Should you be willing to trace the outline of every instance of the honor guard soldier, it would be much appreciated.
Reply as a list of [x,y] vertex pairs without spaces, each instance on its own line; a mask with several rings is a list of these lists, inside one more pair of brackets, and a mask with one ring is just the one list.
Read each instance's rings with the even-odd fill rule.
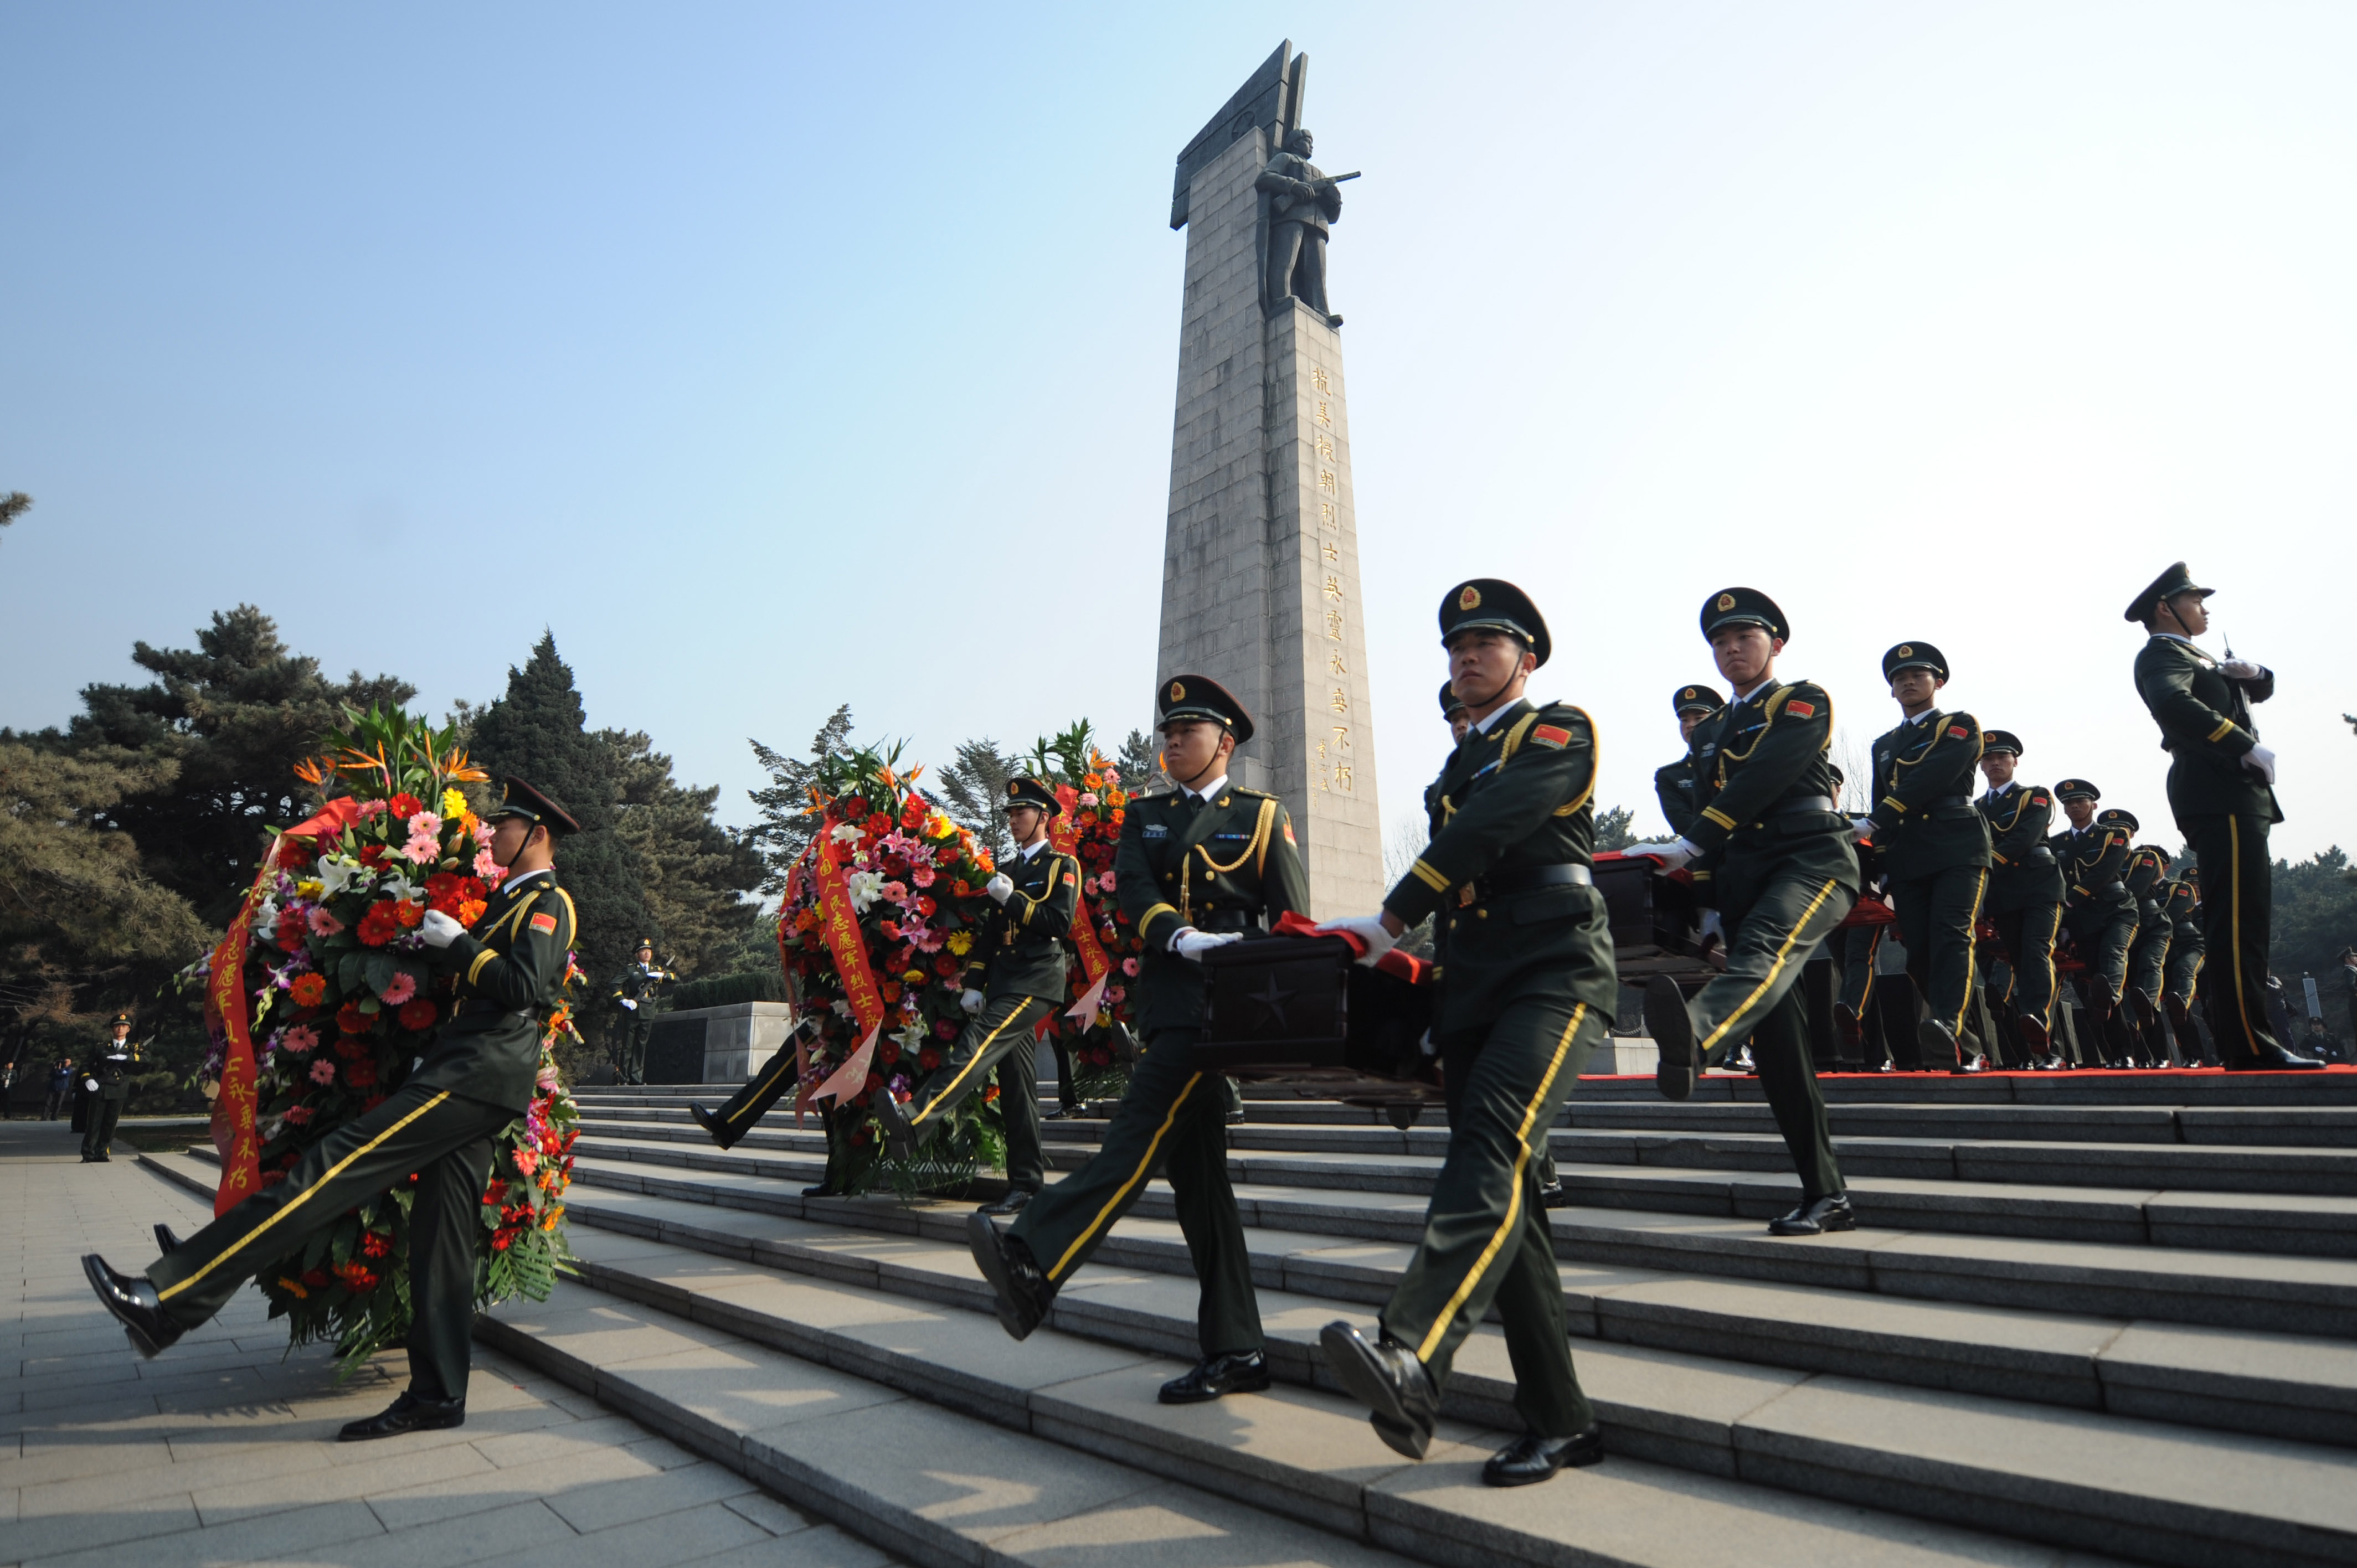
[[1980,767],[1989,787],[1975,803],[1986,822],[1992,839],[1989,883],[1982,908],[1996,930],[2012,978],[2009,998],[2020,1040],[2030,1064],[2051,1068],[2062,1065],[2051,1039],[2057,981],[2053,955],[2062,915],[2064,886],[2053,850],[2049,845],[2054,802],[2050,790],[2015,779],[2023,745],[2011,731],[1985,730]]
[[441,911],[428,911],[419,931],[437,967],[457,976],[457,1003],[417,1066],[381,1103],[307,1147],[282,1182],[254,1194],[166,1252],[140,1276],[115,1273],[95,1253],[83,1258],[86,1276],[141,1355],[152,1358],[222,1309],[247,1277],[302,1250],[346,1214],[417,1176],[410,1214],[411,1299],[416,1318],[406,1337],[412,1384],[386,1412],[341,1429],[347,1442],[463,1425],[469,1369],[479,1212],[498,1136],[531,1106],[541,1060],[543,1019],[558,1001],[577,928],[575,908],[553,875],[554,839],[578,831],[565,809],[522,779],[511,778],[493,812],[490,856],[508,871],[470,932]]
[[2190,1007],[2196,997],[2204,952],[2201,935],[2201,916],[2196,868],[2189,863],[2161,886],[2161,908],[2171,930],[2161,1003],[2176,1041],[2179,1059],[2185,1064],[2218,1065],[2195,1026]]
[[[1879,922],[1838,927],[1826,941],[1841,972],[1841,987],[1834,1005],[1835,1025],[1846,1045],[1861,1063],[1879,1071],[1893,1071],[1895,1065],[1886,1051],[1878,1064],[1866,1062],[1866,1022],[1876,982],[1875,966],[1885,925]],[[1860,900],[1881,891],[1878,853],[1870,838],[1853,843],[1861,875]],[[1830,794],[1837,810],[1842,809],[1846,778],[1840,768],[1829,765]]]
[[2122,1010],[2128,957],[2138,922],[2136,908],[2124,883],[2131,842],[2127,832],[2098,823],[2095,808],[2101,791],[2090,781],[2076,778],[2061,780],[2054,789],[2071,826],[2050,841],[2066,887],[2063,920],[2082,965],[2081,993],[2093,1027],[2093,1054],[2106,1064],[2127,1060],[2135,1047]]
[[1550,655],[1549,633],[1534,605],[1512,583],[1479,578],[1451,588],[1438,613],[1455,684],[1471,704],[1475,728],[1448,761],[1429,822],[1432,841],[1373,915],[1328,923],[1361,940],[1370,964],[1428,914],[1447,930],[1447,959],[1431,1037],[1440,1051],[1450,1134],[1417,1248],[1382,1312],[1377,1339],[1340,1320],[1322,1330],[1323,1353],[1346,1391],[1371,1407],[1375,1431],[1394,1450],[1420,1460],[1429,1446],[1455,1352],[1494,1305],[1505,1332],[1525,1434],[1489,1461],[1482,1477],[1491,1486],[1526,1485],[1603,1457],[1595,1415],[1577,1380],[1568,1350],[1562,1283],[1540,1194],[1538,1157],[1591,1049],[1604,1036],[1619,994],[1609,922],[1591,875],[1596,744],[1589,715],[1569,703],[1533,704],[1523,696],[1527,679]]
[[111,1143],[130,1090],[129,1079],[138,1058],[138,1047],[129,1039],[132,1023],[128,1014],[117,1013],[110,1024],[110,1039],[102,1047],[84,1073],[83,1087],[89,1097],[80,1158],[85,1163],[108,1163],[111,1159]]
[[1461,744],[1472,723],[1469,708],[1464,701],[1455,695],[1453,682],[1444,682],[1440,687],[1438,699],[1445,721],[1450,728],[1453,742]]
[[[2134,1026],[2139,1043],[2140,1064],[2161,1069],[2172,1065],[2161,1020],[2160,1001],[2173,928],[2162,907],[2170,857],[2166,850],[2154,844],[2134,844],[2123,881],[2137,905],[2138,923],[2130,949],[2125,1002],[2132,1010]],[[2098,822],[2125,830],[2133,837],[2141,831],[2139,820],[2125,810],[2115,809],[2099,813]]]
[[634,950],[632,961],[613,981],[609,998],[615,1013],[618,1082],[643,1086],[646,1049],[652,1029],[654,999],[675,977],[654,963],[654,950],[651,941],[643,938]]
[[2213,660],[2192,641],[2209,628],[2205,600],[2213,590],[2194,585],[2184,562],[2175,563],[2138,594],[2125,614],[2151,635],[2135,662],[2136,688],[2160,729],[2172,759],[2168,779],[2169,804],[2203,872],[2205,950],[2221,958],[2208,993],[2211,1027],[2228,1070],[2318,1069],[2322,1062],[2293,1053],[2271,1030],[2265,1004],[2271,930],[2271,867],[2266,843],[2271,825],[2284,818],[2275,793],[2276,755],[2261,743],[2250,710],[2274,693],[2273,672],[2246,660]]
[[1986,822],[1973,806],[1971,785],[1984,747],[1978,721],[1970,714],[1942,712],[1933,702],[1950,674],[1941,651],[1928,642],[1897,644],[1883,656],[1882,671],[1905,720],[1872,743],[1874,804],[1854,826],[1878,847],[1909,966],[1930,1014],[1918,1026],[1925,1064],[1958,1072],[1978,1071],[1986,1063],[1980,1053],[1966,1057],[1962,1036],[1974,995],[1975,929],[1988,878],[1990,843]]
[[904,1108],[888,1092],[872,1102],[892,1156],[904,1159],[946,1126],[960,1103],[996,1072],[1006,1141],[1006,1194],[980,1212],[1000,1216],[1018,1214],[1039,1190],[1045,1177],[1036,1080],[1037,1029],[1064,999],[1071,949],[1070,934],[1079,898],[1081,864],[1049,846],[1048,824],[1062,810],[1050,786],[1028,776],[1008,781],[1004,810],[1015,848],[984,888],[997,907],[985,916],[964,971],[963,1007],[973,1016],[950,1050]]
[[1699,685],[1682,686],[1674,696],[1674,711],[1687,754],[1656,769],[1653,782],[1660,808],[1674,835],[1684,837],[1697,812],[1694,805],[1695,782],[1691,761],[1693,738],[1697,727],[1717,712],[1722,703],[1714,689]]
[[1768,595],[1733,586],[1705,601],[1699,625],[1733,693],[1727,706],[1694,736],[1697,816],[1691,832],[1660,855],[1666,869],[1695,861],[1697,882],[1706,878],[1727,933],[1727,966],[1688,1003],[1669,976],[1656,975],[1647,983],[1643,1015],[1661,1053],[1657,1087],[1670,1100],[1687,1099],[1699,1074],[1750,1037],[1762,1087],[1802,1181],[1803,1202],[1769,1227],[1775,1235],[1805,1235],[1854,1228],[1854,1215],[1830,1141],[1824,1105],[1816,1084],[1803,999],[1795,984],[1810,954],[1847,915],[1859,891],[1860,875],[1851,824],[1835,810],[1827,753],[1834,727],[1831,698],[1812,682],[1780,682],[1772,664],[1790,637],[1786,618]]
[[1275,796],[1230,783],[1231,756],[1254,731],[1245,707],[1215,682],[1193,673],[1168,679],[1156,693],[1164,770],[1179,787],[1173,792],[1131,799],[1115,859],[1119,903],[1146,948],[1135,990],[1146,1042],[1094,1157],[1031,1200],[1004,1233],[986,1214],[970,1218],[967,1235],[978,1264],[996,1293],[1000,1324],[1020,1340],[1044,1320],[1056,1295],[1158,1173],[1168,1180],[1200,1289],[1198,1366],[1159,1390],[1163,1403],[1191,1403],[1267,1388],[1269,1377],[1246,1240],[1227,1170],[1223,1079],[1194,1060],[1204,1016],[1205,977],[1200,956],[1309,906],[1308,884],[1285,807]]

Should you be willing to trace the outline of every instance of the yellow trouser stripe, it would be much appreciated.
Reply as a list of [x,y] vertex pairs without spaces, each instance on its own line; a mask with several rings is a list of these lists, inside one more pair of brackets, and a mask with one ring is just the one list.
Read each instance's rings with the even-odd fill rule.
[[222,1262],[262,1236],[285,1217],[297,1209],[322,1187],[353,1164],[449,1098],[449,1091],[443,1090],[325,1171],[316,1182],[192,1274],[158,1293],[160,1300],[166,1300],[205,1277]]
[[1130,1177],[1125,1180],[1046,1274],[1054,1283],[1151,1168],[1159,1147],[1196,1085],[1203,1079],[1200,1071],[1190,1076],[1177,1096]]
[[1978,916],[1985,894],[1988,874],[1984,867],[1977,876],[1975,899],[1967,920],[1967,966],[1964,999],[1951,1030],[1959,1038],[1964,1032],[1964,1021],[1970,1009],[1972,991],[1975,974],[1977,938],[1976,929]]
[[747,1096],[746,1102],[726,1119],[732,1122],[739,1119],[751,1110],[770,1079],[781,1071],[793,1067],[798,1058],[782,1047],[774,1053],[771,1060],[756,1079],[756,1084],[761,1086]]
[[2047,1003],[2040,1021],[2042,1027],[2050,1030],[2052,1012],[2059,994],[2059,979],[2055,972],[2053,957],[2061,921],[2060,906],[2053,908],[2053,919],[2044,938],[2041,960],[2045,969]]
[[2230,968],[2234,977],[2238,1020],[2243,1027],[2250,1052],[2255,1057],[2259,1054],[2259,1047],[2250,1023],[2244,982],[2243,946],[2240,929],[2241,886],[2238,819],[2229,815],[2231,893],[2230,897],[2231,929],[2233,950],[2230,955]]
[[1505,1215],[1470,1270],[1436,1319],[1415,1352],[1420,1361],[1428,1359],[1449,1325],[1498,1255],[1522,1218],[1523,1180],[1530,1157],[1530,1135],[1542,1109],[1550,1102],[1552,1088],[1567,1056],[1568,1050],[1587,1010],[1585,1003],[1576,1005],[1544,1075],[1525,1111],[1517,1133],[1517,1150],[1512,1172],[1512,1193]]
[[1773,984],[1786,964],[1794,947],[1809,922],[1839,886],[1838,879],[1828,879],[1806,908],[1780,948],[1766,975],[1749,995],[1700,1045],[1700,1051],[1706,1053],[1717,1045]]
[[983,1038],[965,1065],[941,1091],[929,1099],[925,1106],[909,1118],[909,1125],[915,1127],[954,1093],[986,1054],[993,1041],[1028,1009],[1026,1004],[1019,1004]]

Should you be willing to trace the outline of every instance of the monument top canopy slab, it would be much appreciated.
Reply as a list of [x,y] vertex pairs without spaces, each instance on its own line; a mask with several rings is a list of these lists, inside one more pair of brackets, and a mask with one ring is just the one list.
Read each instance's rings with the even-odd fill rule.
[[1288,132],[1300,124],[1306,86],[1307,55],[1293,55],[1289,39],[1283,42],[1178,155],[1169,227],[1175,230],[1186,226],[1189,218],[1191,183],[1196,175],[1255,127],[1269,133],[1269,146],[1281,147]]

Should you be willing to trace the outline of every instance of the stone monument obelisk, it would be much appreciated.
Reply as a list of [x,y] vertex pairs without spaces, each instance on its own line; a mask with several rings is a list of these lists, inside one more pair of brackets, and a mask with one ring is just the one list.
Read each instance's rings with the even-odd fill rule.
[[1346,393],[1338,328],[1325,288],[1326,224],[1340,214],[1339,192],[1307,159],[1311,145],[1301,122],[1307,59],[1283,43],[1178,155],[1170,225],[1189,231],[1159,639],[1159,671],[1198,671],[1227,685],[1256,716],[1257,735],[1239,754],[1235,782],[1277,794],[1290,810],[1319,918],[1373,912],[1385,892],[1359,578]]

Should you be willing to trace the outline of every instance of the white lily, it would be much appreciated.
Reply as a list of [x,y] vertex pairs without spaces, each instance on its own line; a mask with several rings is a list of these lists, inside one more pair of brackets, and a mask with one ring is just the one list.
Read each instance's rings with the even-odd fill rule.
[[863,870],[851,873],[846,879],[847,891],[856,912],[865,914],[881,895],[881,889],[885,879],[879,872]]

